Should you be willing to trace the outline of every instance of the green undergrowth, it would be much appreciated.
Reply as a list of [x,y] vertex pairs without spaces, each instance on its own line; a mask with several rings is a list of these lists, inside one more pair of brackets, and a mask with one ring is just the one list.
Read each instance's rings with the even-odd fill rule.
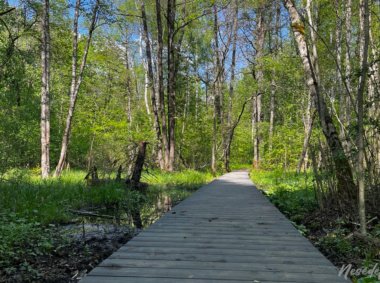
[[[361,268],[373,269],[376,265],[380,269],[380,257],[379,249],[375,246],[366,241],[363,241],[352,236],[355,229],[351,223],[336,214],[319,210],[313,187],[313,176],[310,172],[299,174],[290,171],[286,172],[279,170],[270,171],[260,170],[251,170],[250,176],[255,185],[265,193],[273,204],[292,221],[301,233],[309,238],[320,250],[326,256],[339,268],[347,264],[352,264],[353,272]],[[380,283],[379,278],[371,277],[356,276],[354,272],[352,279],[354,283]],[[380,238],[380,224],[375,224],[370,230],[368,238]]]
[[[8,173],[0,183],[0,214],[15,214],[21,218],[29,219],[44,224],[53,224],[66,223],[71,221],[73,217],[69,209],[94,208],[101,208],[110,210],[119,205],[124,205],[133,206],[133,203],[137,197],[134,191],[126,190],[123,182],[117,182],[110,180],[95,186],[88,186],[84,179],[85,171],[70,171],[66,172],[59,178],[52,178],[45,180],[41,180],[37,174],[32,171],[17,171],[12,174]],[[142,177],[142,181],[148,184],[147,195],[154,198],[161,194],[168,195],[175,202],[182,200],[202,185],[212,180],[212,174],[205,172],[200,172],[191,170],[187,170],[182,172],[168,173],[157,171],[149,171],[144,173]]]
[[250,174],[251,179],[258,188],[264,191],[271,201],[285,214],[293,221],[300,225],[304,217],[317,208],[317,204],[313,188],[311,173],[296,174],[295,172],[285,172],[278,170],[269,171],[259,170],[253,170]]
[[[65,245],[65,238],[57,233],[59,226],[72,223],[115,223],[117,219],[119,225],[131,225],[131,211],[139,208],[144,225],[148,225],[156,219],[163,212],[158,209],[157,205],[163,197],[169,197],[173,204],[177,203],[187,197],[198,188],[213,179],[211,173],[189,170],[172,173],[153,171],[144,172],[142,182],[149,184],[143,193],[126,188],[124,182],[117,182],[110,179],[97,186],[88,186],[84,179],[86,172],[73,170],[65,172],[60,178],[52,178],[45,180],[41,180],[37,170],[12,170],[1,176],[0,183],[0,271],[12,273],[15,265],[19,268],[28,268],[23,261],[24,257],[47,255],[61,245]],[[92,218],[79,215],[74,211],[83,210],[114,217],[114,219]]]

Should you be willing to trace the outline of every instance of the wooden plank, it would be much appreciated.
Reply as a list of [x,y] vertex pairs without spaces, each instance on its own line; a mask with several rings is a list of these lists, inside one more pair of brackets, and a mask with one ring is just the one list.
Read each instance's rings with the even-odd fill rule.
[[89,283],[118,283],[122,282],[143,283],[171,283],[175,282],[196,283],[208,283],[225,282],[232,283],[245,282],[288,283],[292,282],[305,283],[332,283],[349,282],[337,276],[338,271],[309,241],[302,236],[286,217],[279,212],[252,184],[245,172],[234,172],[225,175],[200,189],[130,241],[92,271],[82,282]]
[[287,256],[270,256],[260,257],[253,255],[230,255],[227,257],[224,255],[196,254],[195,253],[191,254],[159,253],[161,254],[154,253],[116,252],[110,256],[110,258],[121,259],[146,259],[144,260],[152,259],[163,260],[186,261],[213,262],[241,263],[256,263],[260,262],[265,263],[273,263],[299,265],[325,265],[332,266],[330,262],[324,257],[318,258],[290,258]]
[[152,231],[140,233],[138,237],[141,238],[146,238],[150,237],[157,238],[161,237],[184,238],[207,238],[230,239],[234,239],[237,241],[261,239],[267,239],[271,236],[273,236],[279,241],[285,241],[290,240],[299,242],[300,240],[298,236],[291,235],[279,233],[271,233],[267,232],[253,233],[248,234],[246,233],[226,233],[222,234],[214,233],[202,234],[201,232],[193,231],[189,232],[179,231],[166,231],[168,230],[162,231],[152,230]]
[[230,249],[208,248],[199,248],[193,247],[189,248],[185,247],[179,247],[175,248],[169,247],[138,247],[126,245],[118,250],[118,252],[125,252],[156,253],[154,254],[165,253],[181,253],[186,254],[197,253],[202,254],[223,255],[227,256],[234,255],[242,256],[243,255],[250,255],[263,257],[267,256],[285,256],[301,258],[305,258],[324,257],[318,254],[314,251],[303,251],[299,249],[290,251],[278,250],[269,250],[264,246],[260,249],[255,250],[239,249]]
[[151,259],[144,260],[134,259],[129,259],[109,258],[101,263],[99,266],[108,267],[121,267],[150,268],[177,268],[196,269],[219,270],[236,270],[251,271],[253,268],[258,270],[278,272],[280,271],[284,272],[284,271],[300,273],[326,273],[335,272],[336,268],[330,265],[309,265],[301,263],[297,265],[286,263],[279,263],[263,262],[259,261],[255,263],[250,263],[242,262],[244,263],[226,262],[210,262],[188,261],[165,260]]
[[298,251],[310,251],[315,252],[315,248],[311,246],[299,245],[285,246],[277,242],[273,242],[265,245],[261,244],[254,244],[250,243],[250,245],[233,242],[227,243],[214,243],[208,242],[204,243],[184,242],[165,241],[167,242],[159,241],[160,242],[151,241],[131,241],[128,246],[131,247],[145,247],[152,248],[156,247],[175,248],[198,249],[203,249],[224,250],[222,249],[230,250],[234,250],[255,251],[259,250],[272,251],[277,251],[281,248],[281,251],[294,251],[295,249]]
[[[169,241],[176,243],[204,243],[215,244],[213,243],[219,244],[232,245],[237,243],[247,245],[253,244],[257,244],[264,245],[273,244],[273,239],[265,237],[259,236],[254,238],[246,239],[241,239],[237,240],[234,238],[227,239],[223,238],[202,237],[177,237],[169,236],[169,233],[167,237],[157,236],[152,237],[146,236],[140,236],[133,239],[132,241],[137,242],[160,242],[164,243]],[[289,240],[283,239],[276,239],[275,243],[284,246],[301,246],[314,247],[310,242],[304,241],[295,240],[293,237],[289,237]]]
[[[91,275],[80,281],[87,283],[91,282],[92,283],[179,283],[178,279],[168,278],[150,278],[134,277],[130,277],[124,278],[126,277],[92,276]],[[182,283],[222,283],[220,282],[237,283],[247,282],[254,283],[260,283],[256,281],[249,280],[251,281],[233,280],[220,280],[198,279],[187,279],[183,278],[179,281]],[[280,280],[282,281],[259,281],[265,283],[293,283],[290,281],[286,281]],[[305,281],[305,283],[310,283],[306,281]]]
[[346,282],[343,278],[339,278],[336,274],[332,273],[328,274],[315,273],[311,272],[307,273],[276,272],[270,271],[250,271],[218,270],[191,269],[145,268],[119,267],[104,267],[100,266],[93,270],[92,275],[95,276],[131,277],[156,278],[175,278],[179,280],[184,279],[194,279],[233,280],[258,281],[269,280],[274,281],[277,279],[284,279],[288,281],[301,283],[310,282]]

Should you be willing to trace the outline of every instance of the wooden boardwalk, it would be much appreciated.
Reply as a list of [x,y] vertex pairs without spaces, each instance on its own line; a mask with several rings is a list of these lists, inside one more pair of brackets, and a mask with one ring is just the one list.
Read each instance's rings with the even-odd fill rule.
[[165,283],[182,282],[186,283],[243,282],[275,282],[330,283],[349,282],[340,277],[336,268],[305,238],[295,229],[288,219],[277,210],[253,185],[246,172],[234,172],[225,175],[203,187],[125,245],[94,269],[80,282],[87,283],[117,283],[121,282],[140,283]]

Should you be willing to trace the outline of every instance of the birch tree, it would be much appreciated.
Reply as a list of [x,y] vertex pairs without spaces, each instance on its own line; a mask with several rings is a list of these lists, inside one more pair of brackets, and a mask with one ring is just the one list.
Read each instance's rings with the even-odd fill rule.
[[41,174],[42,178],[48,178],[50,171],[50,38],[49,15],[50,5],[49,0],[44,0],[43,5],[42,17],[41,22],[42,39],[41,58],[42,77],[41,100],[41,119],[40,123],[41,131]]
[[256,39],[255,44],[256,54],[255,58],[256,62],[256,70],[257,92],[252,104],[253,110],[252,120],[253,138],[253,150],[254,154],[253,159],[253,168],[259,168],[260,158],[260,145],[259,126],[261,121],[262,103],[262,97],[264,90],[264,81],[263,62],[265,37],[266,33],[265,12],[265,7],[264,3],[260,3],[257,9],[256,14]]
[[[328,145],[336,168],[337,186],[338,191],[343,201],[350,202],[357,199],[357,188],[354,182],[351,168],[347,157],[345,153],[337,130],[334,124],[333,120],[320,89],[319,70],[317,60],[310,51],[305,34],[305,26],[295,5],[292,0],[284,0],[284,4],[289,13],[292,31],[293,31],[305,74],[307,86],[313,99],[318,113],[320,124]],[[311,48],[316,50],[315,43]]]
[[98,14],[100,2],[100,0],[96,0],[96,1],[93,7],[91,20],[86,42],[81,62],[78,73],[78,63],[77,65],[78,57],[78,30],[79,16],[81,5],[81,0],[76,0],[74,15],[73,31],[72,54],[72,60],[71,85],[69,94],[70,98],[69,106],[64,133],[62,138],[60,155],[58,163],[55,170],[55,176],[60,176],[64,168],[66,161],[68,148],[70,139],[70,135],[72,126],[72,122],[78,94],[83,78],[84,72],[86,67],[88,54],[90,47],[94,30],[95,30],[98,18]]
[[358,128],[358,138],[357,142],[358,152],[358,159],[357,172],[358,178],[359,200],[359,208],[360,230],[364,236],[366,233],[366,224],[365,201],[365,162],[364,158],[365,153],[364,138],[365,133],[364,130],[364,94],[368,70],[367,64],[368,60],[369,32],[369,5],[368,0],[360,0],[360,14],[359,12],[360,30],[359,54],[360,60],[360,70],[359,83],[357,93]]

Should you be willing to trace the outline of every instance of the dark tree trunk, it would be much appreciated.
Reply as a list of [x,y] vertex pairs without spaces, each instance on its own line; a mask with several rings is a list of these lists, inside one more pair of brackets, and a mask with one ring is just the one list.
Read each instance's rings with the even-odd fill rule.
[[145,160],[146,151],[146,147],[148,143],[145,141],[143,141],[139,143],[138,153],[137,156],[131,179],[132,184],[137,185],[140,183],[141,176]]
[[[126,183],[130,185],[132,189],[140,192],[141,193],[142,184],[140,182],[144,164],[145,160],[147,141],[143,141],[139,143],[138,152],[133,171],[131,178],[126,181]],[[135,207],[133,207],[131,213],[134,225],[139,229],[143,227],[141,218],[140,209],[140,203],[137,203]]]

